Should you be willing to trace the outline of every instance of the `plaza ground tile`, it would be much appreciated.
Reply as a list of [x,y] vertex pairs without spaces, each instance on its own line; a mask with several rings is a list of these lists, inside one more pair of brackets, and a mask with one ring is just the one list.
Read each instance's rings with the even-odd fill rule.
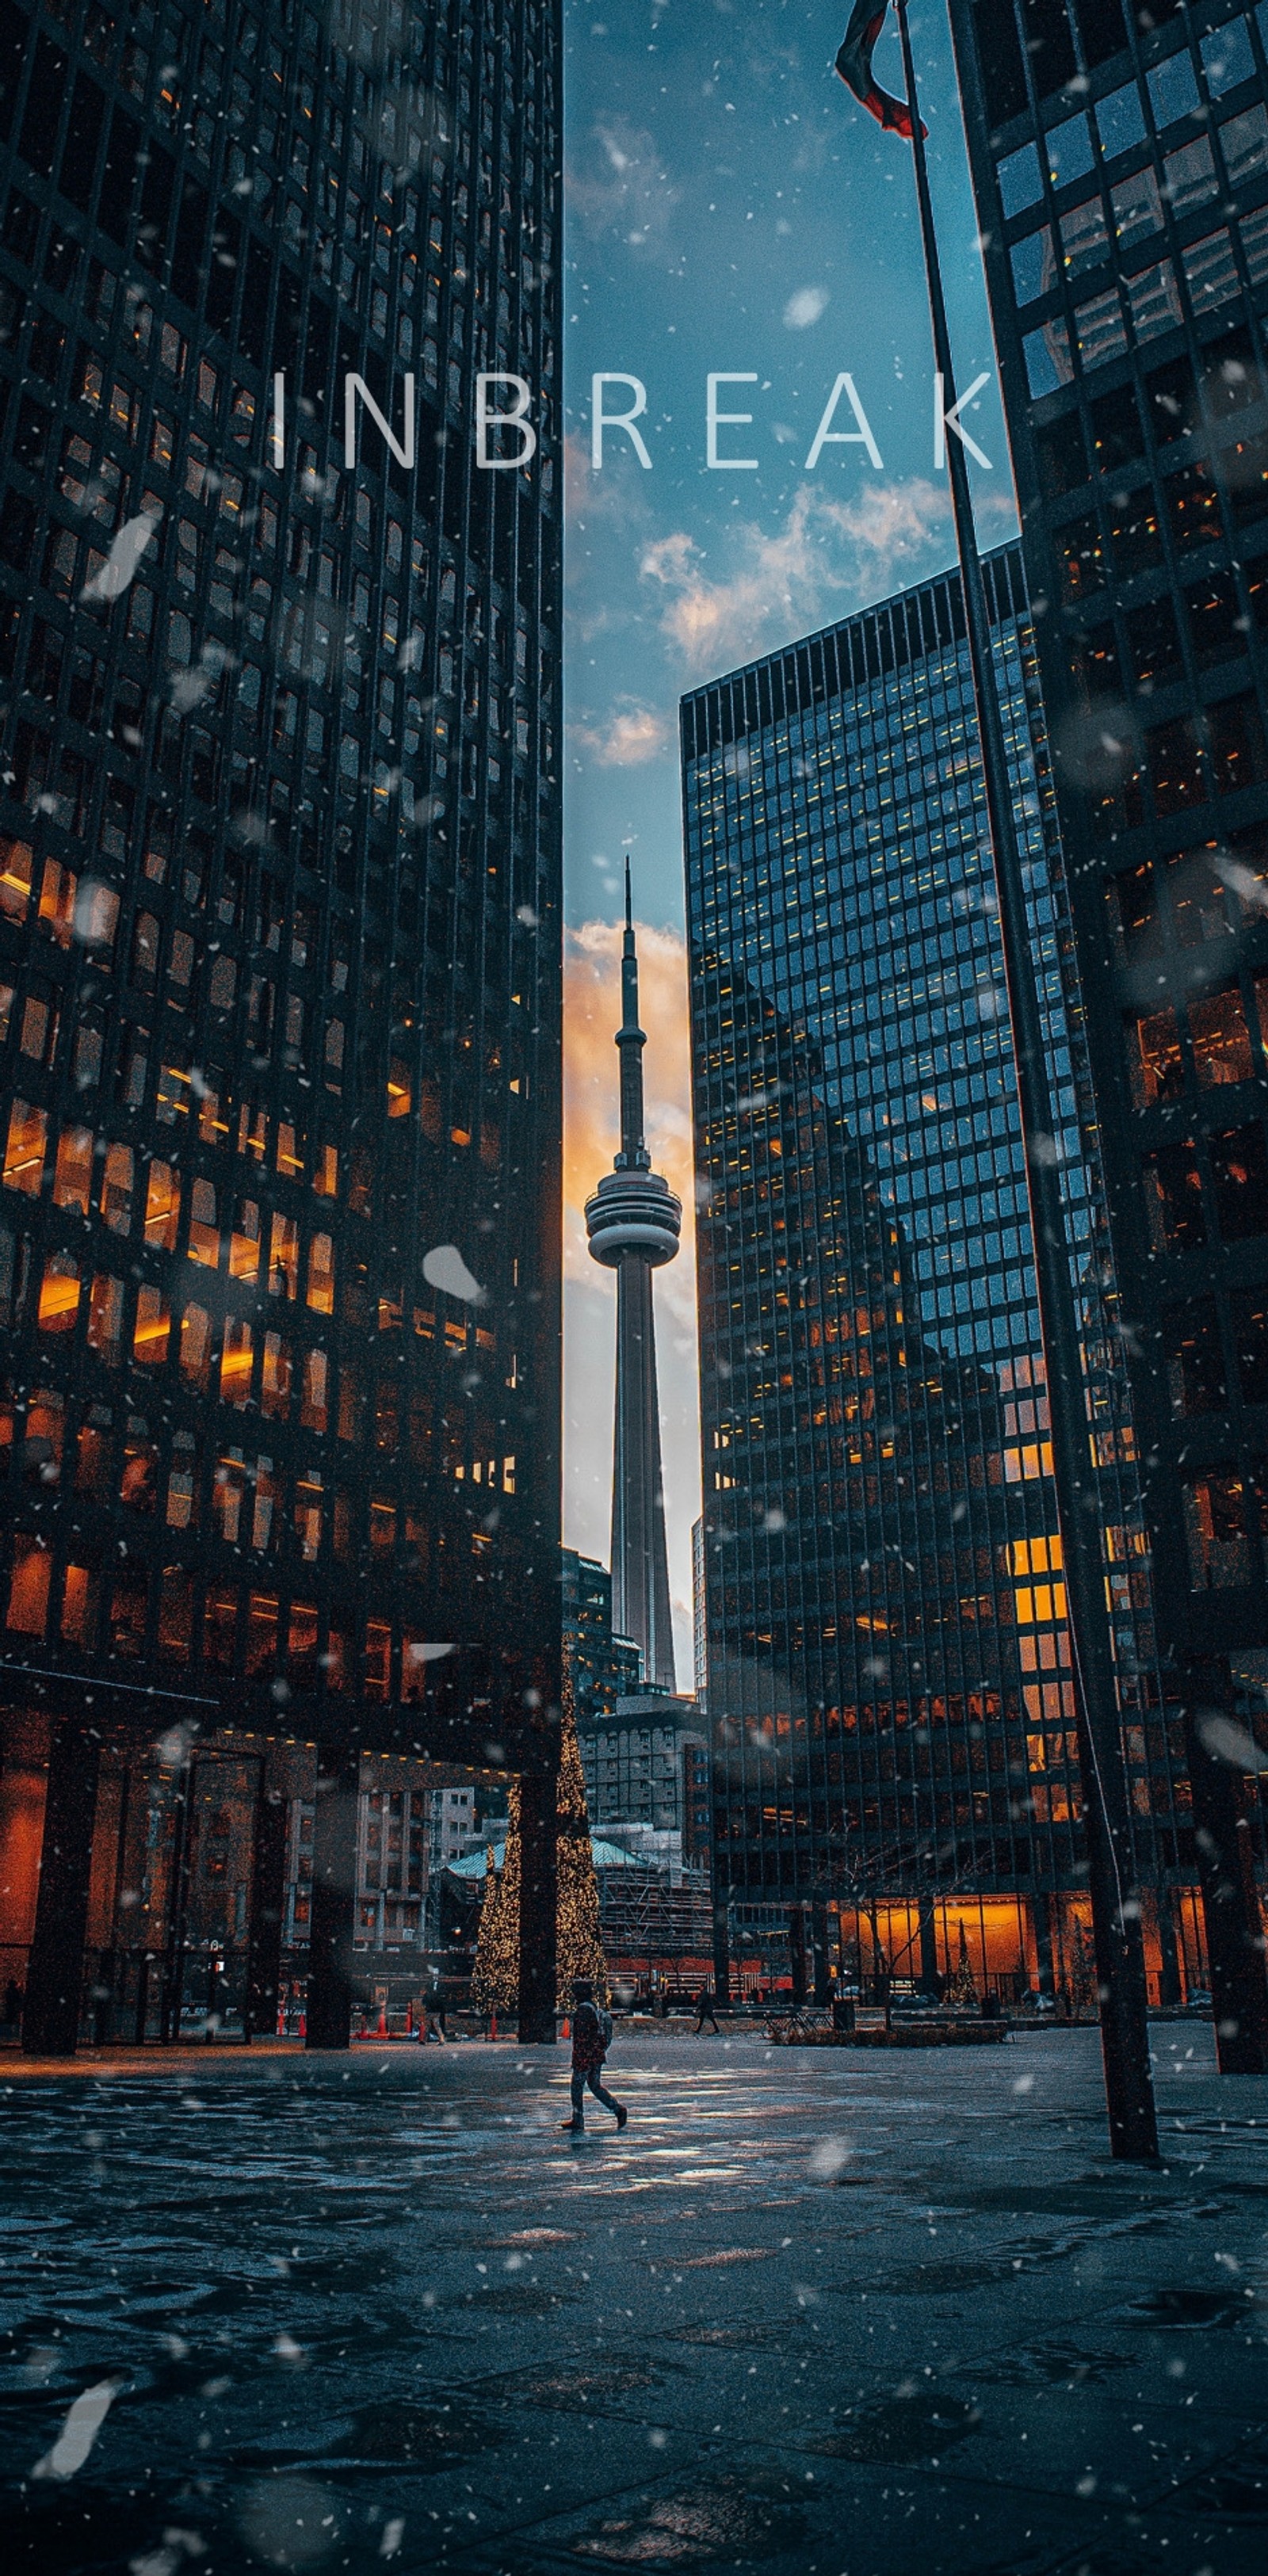
[[[226,2049],[40,2073],[0,2059],[8,2195],[0,2221],[0,2555],[24,2576],[130,2576],[166,2551],[172,2576],[251,2576],[270,2567],[513,2570],[696,2566],[802,2576],[1108,2576],[1237,2576],[1263,2565],[1268,2084],[1219,2081],[1203,2026],[1188,2023],[1159,2082],[1169,2118],[1165,2172],[1114,2169],[1107,2154],[1095,2032],[1044,2032],[995,2051],[882,2057],[772,2049],[760,2035],[620,2037],[614,2084],[633,2106],[625,2134],[595,2127],[575,2150],[556,2127],[567,2099],[564,2050],[365,2048],[346,2059]],[[34,2476],[85,2390],[110,2390],[89,2454],[65,2480]]]

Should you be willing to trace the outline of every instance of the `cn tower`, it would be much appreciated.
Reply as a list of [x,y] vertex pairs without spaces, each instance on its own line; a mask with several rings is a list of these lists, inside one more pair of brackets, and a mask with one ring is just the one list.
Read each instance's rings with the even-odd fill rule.
[[590,1256],[617,1273],[617,1353],[611,1559],[613,1628],[640,1646],[645,1682],[673,1693],[675,1682],[663,1493],[651,1272],[677,1257],[682,1206],[663,1177],[652,1172],[645,1140],[642,1052],[647,1039],[638,1022],[638,971],[627,860],[625,925],[622,954],[622,1023],[615,1040],[620,1060],[621,1141],[612,1172],[603,1177],[585,1209]]

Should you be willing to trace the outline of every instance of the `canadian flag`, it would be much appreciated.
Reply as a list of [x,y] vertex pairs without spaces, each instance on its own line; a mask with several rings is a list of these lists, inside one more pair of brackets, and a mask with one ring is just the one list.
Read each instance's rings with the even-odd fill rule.
[[[913,131],[908,105],[879,87],[872,75],[872,56],[885,19],[888,0],[856,0],[835,64],[836,71],[851,92],[884,129],[895,131],[910,141]],[[922,122],[922,134],[928,133]]]

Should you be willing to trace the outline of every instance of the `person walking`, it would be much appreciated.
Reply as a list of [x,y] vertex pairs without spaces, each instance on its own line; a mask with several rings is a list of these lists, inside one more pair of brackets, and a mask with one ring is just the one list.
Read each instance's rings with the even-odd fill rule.
[[695,2035],[700,2035],[707,2019],[716,2035],[720,2035],[719,2025],[717,2021],[712,1993],[706,1984],[701,1989],[696,1998],[697,2023]]
[[572,1985],[573,2016],[572,2021],[571,2117],[560,2125],[574,2135],[584,2134],[584,2095],[586,2088],[613,2114],[619,2131],[625,2127],[629,2113],[602,2085],[601,2072],[612,2035],[611,2014],[597,2004],[592,1981],[577,1978]]

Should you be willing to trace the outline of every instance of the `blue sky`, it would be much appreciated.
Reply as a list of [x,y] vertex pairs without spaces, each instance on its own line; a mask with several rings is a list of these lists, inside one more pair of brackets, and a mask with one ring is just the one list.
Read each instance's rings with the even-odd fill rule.
[[[566,384],[574,458],[568,555],[569,903],[573,920],[613,912],[620,852],[633,851],[643,914],[665,924],[683,919],[674,726],[681,689],[938,569],[952,552],[942,477],[934,475],[932,365],[908,146],[876,127],[830,70],[848,13],[846,0],[640,0],[612,6],[569,9]],[[971,425],[995,471],[975,474],[984,534],[996,540],[1011,526],[1011,493],[944,7],[932,0],[912,17],[960,382],[993,370]],[[608,433],[602,473],[590,467],[591,377],[603,369],[637,375],[647,387],[647,472],[622,433]],[[813,475],[804,471],[817,423],[839,372],[851,372],[884,463],[878,473],[860,445],[826,446]],[[757,471],[710,470],[705,463],[706,376],[712,371],[755,372],[757,384],[718,390],[718,408],[753,412],[753,428],[719,432],[719,452],[758,458]],[[876,58],[880,77],[901,84],[892,14]],[[856,427],[843,398],[833,426]]]
[[[866,116],[831,70],[850,0],[643,0],[568,11],[565,365],[568,420],[566,874],[570,959],[567,1537],[607,1559],[613,1311],[611,1284],[586,1263],[580,1208],[614,1084],[615,952],[602,927],[618,920],[622,858],[633,858],[637,917],[663,935],[648,943],[647,974],[656,978],[657,1060],[649,1048],[650,1142],[680,1187],[690,1180],[681,940],[684,915],[676,715],[681,691],[944,568],[954,552],[945,479],[934,467],[932,357],[909,148]],[[991,379],[966,421],[992,469],[971,468],[983,542],[1000,542],[1016,522],[943,0],[916,0],[911,21],[960,386],[987,370]],[[699,1504],[691,1254],[657,1281],[667,1499],[681,1681],[688,1680],[689,1524]],[[648,470],[620,431],[605,434],[603,471],[591,465],[592,377],[601,371],[640,379]],[[849,372],[882,462],[878,470],[862,443],[825,445],[814,472],[806,464],[836,378]],[[718,388],[715,408],[754,416],[717,433],[718,454],[756,459],[753,470],[706,463],[706,381],[710,373],[752,374],[756,382]],[[877,51],[878,78],[902,86],[892,15]],[[858,426],[843,396],[831,427]],[[628,408],[632,394],[614,386],[605,407]]]

